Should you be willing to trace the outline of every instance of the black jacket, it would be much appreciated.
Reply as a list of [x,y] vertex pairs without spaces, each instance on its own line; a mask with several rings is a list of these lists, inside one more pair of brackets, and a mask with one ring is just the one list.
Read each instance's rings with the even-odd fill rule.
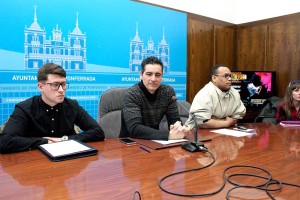
[[[64,102],[52,107],[43,102],[41,96],[35,96],[16,105],[14,110],[3,130],[3,132],[0,136],[0,153],[8,153],[28,150],[37,148],[39,145],[48,143],[48,140],[42,137],[61,137],[65,135],[69,136],[69,139],[75,139],[83,142],[87,142],[104,140],[104,135],[103,131],[97,122],[80,106],[76,100],[65,98]],[[77,125],[83,132],[79,134],[75,134],[74,125]]]

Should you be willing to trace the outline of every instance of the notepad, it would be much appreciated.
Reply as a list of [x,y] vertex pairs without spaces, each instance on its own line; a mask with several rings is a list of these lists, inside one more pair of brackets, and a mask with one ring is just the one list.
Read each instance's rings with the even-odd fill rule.
[[252,133],[256,131],[255,129],[248,129],[242,130],[244,129],[233,128],[233,130],[239,131],[243,132]]
[[237,137],[241,137],[248,136],[254,134],[253,132],[247,132],[239,131],[230,129],[226,129],[224,128],[222,129],[212,130],[211,132],[217,133],[220,134],[232,136]]
[[76,140],[66,140],[68,141],[63,141],[54,143],[44,144],[39,146],[39,149],[52,161],[59,161],[77,158],[94,155],[98,154],[98,150],[88,145]]
[[279,124],[284,127],[300,127],[300,121],[281,121]]
[[169,144],[177,143],[182,142],[186,142],[189,140],[185,139],[178,139],[176,140],[166,140],[168,141],[162,140],[151,140],[153,141],[164,145]]

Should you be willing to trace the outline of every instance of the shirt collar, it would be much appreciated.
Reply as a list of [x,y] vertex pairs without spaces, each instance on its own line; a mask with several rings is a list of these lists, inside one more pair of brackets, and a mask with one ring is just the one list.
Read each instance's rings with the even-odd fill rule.
[[222,98],[229,97],[231,89],[231,88],[226,92],[224,92],[221,90],[215,85],[211,82],[209,83],[212,84],[216,91],[218,95],[218,96]]
[[39,103],[43,111],[44,109],[46,112],[53,111],[59,111],[61,106],[61,103],[58,104],[53,107],[50,106],[43,101],[41,95],[40,95],[39,99]]
[[138,84],[139,87],[145,95],[148,100],[150,101],[154,101],[156,98],[160,89],[160,87],[153,93],[155,94],[151,94],[147,89],[143,83],[142,79]]

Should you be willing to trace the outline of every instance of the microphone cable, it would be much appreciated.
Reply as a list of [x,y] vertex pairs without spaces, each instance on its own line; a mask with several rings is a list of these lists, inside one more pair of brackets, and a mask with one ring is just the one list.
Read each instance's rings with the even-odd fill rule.
[[[188,197],[203,196],[211,196],[218,193],[223,190],[227,182],[231,183],[234,187],[228,190],[226,194],[226,200],[229,200],[230,195],[229,197],[231,191],[241,188],[249,188],[261,190],[265,191],[268,196],[273,200],[275,200],[275,199],[271,194],[270,192],[280,191],[283,185],[298,187],[300,188],[300,185],[286,182],[281,182],[272,178],[272,176],[270,172],[262,168],[254,166],[244,165],[236,165],[228,167],[223,171],[223,182],[219,189],[215,191],[208,193],[194,193],[190,194],[178,193],[170,191],[162,187],[162,182],[168,178],[176,175],[188,172],[200,170],[207,168],[215,163],[215,158],[211,152],[207,151],[213,159],[213,161],[207,165],[202,167],[185,170],[169,174],[160,179],[159,178],[158,184],[160,189],[165,192],[173,195],[180,196]],[[251,185],[241,184],[236,182],[231,179],[234,177],[242,177],[255,177],[261,179],[266,179],[265,183],[260,184],[256,185]],[[229,175],[226,179],[226,172],[231,169],[235,169],[233,168],[250,168],[259,170],[267,174],[267,177],[255,174],[247,173],[237,173]],[[277,187],[272,189],[269,188],[270,185],[277,185]]]
[[132,200],[133,200],[137,199],[135,198],[137,193],[138,199],[139,200],[141,200],[141,195],[139,191],[135,191],[133,194],[133,196]]
[[178,193],[172,192],[162,187],[162,182],[168,178],[176,175],[188,172],[195,171],[207,168],[215,163],[215,158],[211,152],[207,150],[206,152],[210,154],[210,155],[213,159],[213,161],[207,165],[202,167],[189,169],[176,172],[170,174],[165,176],[158,180],[158,184],[160,189],[165,192],[173,195],[180,196],[190,197],[199,196],[209,196],[217,193],[222,190],[225,185],[225,183],[222,188],[221,188],[215,192],[211,193],[193,194],[188,194]]

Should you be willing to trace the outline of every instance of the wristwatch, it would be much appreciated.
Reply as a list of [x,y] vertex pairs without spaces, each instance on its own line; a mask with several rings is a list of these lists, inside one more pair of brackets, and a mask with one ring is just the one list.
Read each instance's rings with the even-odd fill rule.
[[65,136],[62,136],[61,140],[63,141],[67,141],[68,140],[68,136],[67,135],[63,135]]

